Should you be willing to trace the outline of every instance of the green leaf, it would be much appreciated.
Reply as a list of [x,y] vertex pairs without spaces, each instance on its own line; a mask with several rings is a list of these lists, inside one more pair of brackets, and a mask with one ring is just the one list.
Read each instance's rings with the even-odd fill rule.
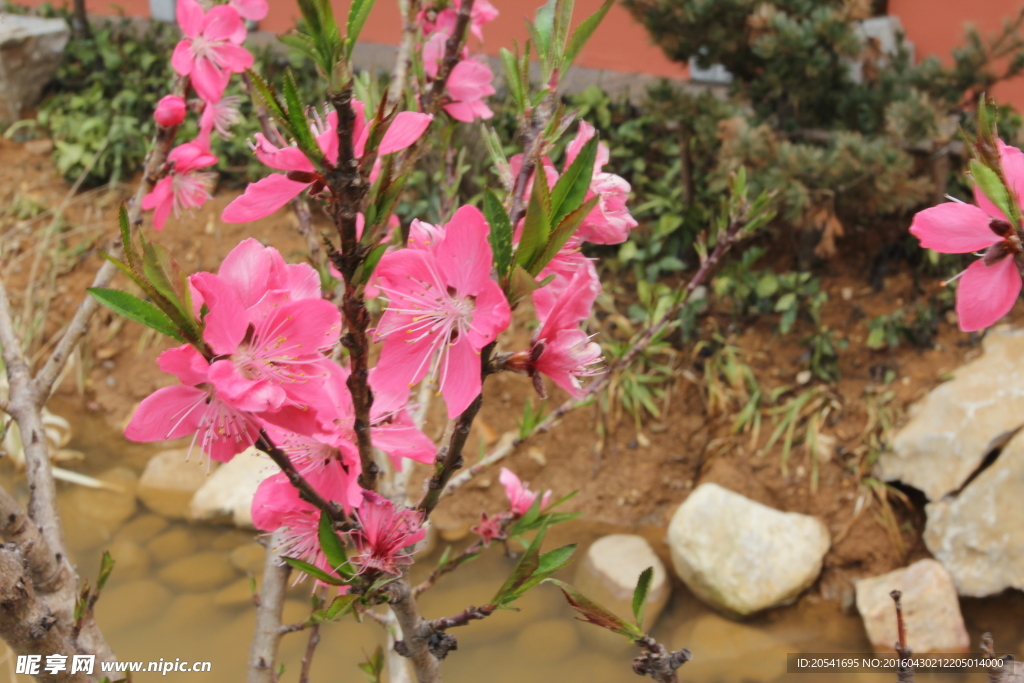
[[513,231],[509,217],[501,202],[491,189],[487,187],[484,194],[484,215],[490,226],[490,232],[489,237],[499,281],[503,280],[508,272],[512,258],[512,243]]
[[651,586],[653,578],[653,567],[649,567],[640,574],[634,593],[632,603],[632,607],[638,628],[643,629],[643,620],[646,607],[647,599]]
[[757,297],[763,299],[770,297],[778,291],[779,286],[777,277],[771,272],[764,274],[758,281],[755,290]]
[[596,133],[591,139],[586,142],[575,159],[564,172],[557,182],[551,192],[551,225],[557,225],[570,213],[575,210],[583,203],[592,181],[594,167],[599,143]]
[[516,56],[506,48],[500,48],[500,55],[505,72],[508,87],[519,112],[523,111],[525,107],[525,100],[524,87],[520,77],[518,64]]
[[346,33],[345,56],[346,60],[350,61],[352,52],[363,27],[376,0],[353,0],[348,16]]
[[318,529],[318,539],[323,553],[330,564],[338,574],[344,578],[351,578],[355,573],[349,565],[346,551],[340,539],[334,529],[330,517],[321,511]]
[[797,295],[793,292],[788,292],[777,300],[774,310],[776,312],[781,312],[790,310],[796,305]]
[[287,46],[299,52],[315,63],[319,62],[319,53],[310,38],[304,35],[280,35],[277,39]]
[[540,566],[540,550],[547,529],[541,528],[525,551],[511,574],[489,603],[500,606],[511,603],[519,596],[517,592],[519,588],[533,576]]
[[571,607],[582,615],[582,620],[612,631],[633,640],[641,639],[644,634],[638,627],[625,621],[604,607],[587,597],[571,585],[556,579],[548,579],[549,583],[556,585],[563,593]]
[[184,338],[168,316],[153,304],[138,298],[126,292],[107,288],[91,287],[86,291],[103,305],[120,314],[155,330],[180,342],[185,342]]
[[127,212],[126,206],[123,202],[119,208],[119,225],[122,244],[124,251],[128,268],[133,271],[137,270],[137,259],[132,242],[129,222]]
[[382,648],[378,645],[373,655],[368,657],[366,662],[359,663],[358,666],[370,683],[380,683],[381,678],[384,668],[385,660]]
[[316,167],[323,168],[325,160],[319,146],[310,129],[303,105],[299,96],[292,72],[289,68],[285,74],[283,89],[287,111],[287,115],[292,129],[292,133],[299,148]]
[[372,277],[374,271],[389,245],[385,243],[381,243],[376,246],[368,255],[360,267],[362,271],[357,281],[364,284]]
[[527,24],[530,34],[542,63],[546,62],[550,52],[554,29],[555,7],[558,0],[550,0],[546,4],[538,8],[533,22]]
[[551,201],[545,177],[542,170],[537,173],[527,208],[524,226],[515,258],[515,263],[524,267],[528,272],[533,273],[532,265],[540,254],[547,243],[551,228],[550,216],[551,212]]
[[541,286],[535,281],[534,277],[521,266],[517,264],[513,266],[509,280],[507,292],[510,306],[514,306],[524,299]]
[[1009,195],[1006,188],[1000,180],[996,172],[976,159],[972,159],[970,163],[970,173],[976,184],[983,194],[998,208],[1002,211],[1005,216],[1012,218],[1013,214],[1011,210]]
[[246,72],[252,82],[254,91],[266,109],[268,113],[285,131],[290,137],[297,138],[296,133],[293,129],[291,122],[282,104],[273,89],[251,68]]
[[577,230],[601,198],[595,196],[566,216],[562,221],[552,232],[545,247],[534,263],[530,271],[532,275],[537,275],[558,253]]
[[337,586],[346,585],[346,582],[340,579],[336,576],[333,576],[310,564],[294,558],[283,557],[283,560],[292,567],[312,576],[321,581],[328,584]]
[[115,563],[109,551],[104,551],[101,559],[101,563],[96,586],[97,592],[102,591],[110,576],[114,567]]
[[562,69],[563,73],[571,66],[604,18],[614,3],[614,0],[605,0],[601,7],[594,13],[585,19],[575,30],[569,41],[562,60]]

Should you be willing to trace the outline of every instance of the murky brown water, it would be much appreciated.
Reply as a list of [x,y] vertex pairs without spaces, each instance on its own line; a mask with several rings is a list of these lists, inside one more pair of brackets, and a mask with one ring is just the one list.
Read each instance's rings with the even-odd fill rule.
[[[255,621],[245,566],[258,563],[253,546],[254,533],[222,527],[197,526],[158,517],[139,506],[132,513],[123,497],[95,495],[73,487],[60,487],[69,547],[85,577],[93,579],[102,549],[110,547],[119,563],[98,608],[99,623],[121,660],[211,662],[211,673],[136,673],[135,681],[239,683],[246,680],[246,659]],[[519,683],[523,681],[609,683],[639,680],[629,667],[635,649],[623,639],[574,620],[558,590],[541,585],[520,602],[521,612],[499,612],[488,619],[453,631],[460,645],[443,666],[447,683]],[[694,652],[694,660],[681,669],[681,680],[699,683],[795,680],[808,682],[826,678],[816,674],[786,674],[787,652],[870,652],[859,616],[841,614],[834,603],[806,600],[796,607],[777,610],[740,625],[716,615],[677,584],[672,600],[652,631],[656,638],[673,647],[686,646]],[[456,574],[447,577],[421,599],[421,609],[428,618],[444,616],[488,601],[514,564],[495,549]],[[325,625],[311,672],[312,683],[364,680],[356,665],[384,639],[377,624],[349,621]],[[125,442],[97,419],[85,419],[76,426],[73,447],[87,454],[80,470],[96,474],[120,465],[140,474],[153,449]],[[985,630],[996,632],[998,648],[1019,651],[1024,632],[1024,596],[1015,593],[995,598],[962,601],[973,642]],[[284,637],[280,653],[285,683],[297,680],[307,636],[302,632]],[[285,622],[301,622],[309,612],[309,584],[292,587],[285,609]],[[893,681],[892,675],[836,674],[826,676],[840,683]],[[14,676],[13,664],[0,648],[0,683],[28,683],[27,676]],[[985,675],[918,675],[918,682],[984,681]],[[8,467],[0,464],[0,484],[25,493]],[[583,545],[593,539],[593,531],[581,523],[573,530]],[[427,572],[444,545],[418,565],[417,573]]]

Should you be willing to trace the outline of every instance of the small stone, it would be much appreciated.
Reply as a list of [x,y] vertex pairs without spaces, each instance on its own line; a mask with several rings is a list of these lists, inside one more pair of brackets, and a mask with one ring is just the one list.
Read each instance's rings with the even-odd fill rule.
[[150,621],[159,617],[171,599],[170,591],[160,583],[151,579],[141,579],[124,584],[106,588],[96,606],[96,616],[98,624],[105,633],[119,631],[129,626],[142,622]]
[[969,651],[970,641],[960,609],[956,588],[949,574],[940,563],[932,559],[923,559],[908,567],[896,570],[880,576],[855,581],[856,604],[869,638],[876,650],[892,652],[898,637],[894,602],[890,594],[894,590],[900,590],[908,646],[917,654]]
[[579,646],[580,641],[576,629],[569,620],[553,619],[537,622],[529,625],[520,632],[515,641],[515,645],[518,651],[528,653],[531,661],[538,663],[551,663],[558,662],[574,652]]
[[118,488],[118,490],[98,489],[76,486],[58,498],[58,504],[64,526],[65,536],[70,547],[75,550],[88,550],[110,540],[122,525],[135,513],[137,506],[135,494],[137,481],[136,475],[130,469],[123,467],[114,467],[96,478]]
[[206,551],[176,561],[164,567],[159,573],[159,578],[171,587],[190,592],[205,591],[220,587],[236,577],[236,571],[225,553],[216,551]]
[[165,530],[169,527],[170,522],[164,518],[153,514],[143,514],[136,517],[124,525],[119,531],[116,538],[131,541],[142,544],[147,542]]
[[547,464],[547,460],[545,454],[541,451],[535,447],[530,447],[527,452],[527,457],[537,463],[541,466],[545,466]]
[[195,551],[199,543],[189,529],[181,527],[177,527],[155,537],[145,546],[155,563],[164,564],[186,556]]
[[841,290],[841,296],[844,301],[851,301],[853,297],[854,292],[852,287],[843,287]]
[[279,470],[270,458],[253,447],[234,457],[231,461],[225,464],[204,481],[194,494],[188,506],[188,514],[191,519],[201,521],[227,523],[232,523],[241,528],[254,528],[251,513],[252,502],[259,484],[265,479]]
[[[253,605],[252,581],[248,576],[237,580],[217,592],[213,600],[214,604],[220,606],[236,606]],[[257,579],[257,591],[259,590],[261,581]]]
[[197,457],[187,460],[189,448],[164,450],[153,456],[147,464],[139,483],[139,496],[143,503],[152,511],[169,518],[186,518],[189,503],[195,493],[207,479],[207,464]]
[[797,373],[796,378],[796,383],[799,385],[804,385],[810,382],[812,375],[811,370],[804,370]]
[[667,538],[676,572],[693,593],[713,607],[731,616],[745,616],[770,607],[790,602],[814,582],[820,572],[823,558],[830,545],[829,533],[822,522],[806,515],[780,512],[712,483],[704,483],[695,489],[673,515]]
[[54,144],[50,139],[46,138],[31,140],[25,143],[24,147],[26,151],[34,155],[43,156],[49,155],[54,150]]
[[266,549],[258,543],[254,542],[239,546],[231,551],[229,558],[232,564],[240,571],[247,574],[258,575],[263,573],[266,554]]
[[648,426],[649,431],[654,434],[659,434],[667,432],[669,428],[667,424],[658,422],[660,423],[653,423]]
[[483,490],[489,489],[493,482],[490,478],[484,478],[486,477],[473,480],[473,487]]
[[589,547],[576,572],[575,585],[582,593],[619,615],[632,615],[632,598],[640,574],[649,567],[654,568],[650,592],[648,593],[644,627],[649,630],[657,620],[669,599],[671,588],[665,567],[646,539],[640,536],[628,534],[615,534],[601,537]]

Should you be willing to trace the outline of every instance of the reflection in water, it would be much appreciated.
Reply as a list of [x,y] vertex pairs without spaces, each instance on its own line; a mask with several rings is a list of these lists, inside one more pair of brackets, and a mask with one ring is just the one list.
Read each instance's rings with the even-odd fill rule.
[[[246,680],[246,660],[255,622],[249,576],[259,572],[263,550],[254,543],[255,533],[220,527],[197,526],[158,517],[141,507],[128,509],[123,498],[102,499],[62,485],[60,495],[70,549],[85,578],[93,578],[103,549],[110,549],[118,564],[97,609],[99,623],[121,660],[212,662],[211,673],[139,673],[136,682],[240,683]],[[519,683],[523,681],[607,683],[639,681],[629,665],[635,649],[622,638],[574,620],[557,589],[542,585],[520,601],[521,611],[500,611],[484,621],[451,631],[459,640],[459,648],[444,664],[445,683]],[[673,648],[687,646],[695,658],[680,671],[682,680],[696,683],[795,680],[811,683],[807,675],[785,675],[787,652],[867,652],[870,648],[858,616],[841,614],[835,603],[806,598],[793,608],[777,610],[740,624],[716,615],[677,584],[671,602],[654,629],[654,636]],[[514,562],[495,548],[460,572],[445,577],[421,599],[421,611],[429,618],[445,616],[488,601],[510,572]],[[355,665],[384,641],[382,631],[375,623],[360,624],[352,620],[324,626],[311,674],[312,683],[363,680]],[[83,470],[97,475],[117,465],[140,473],[153,449],[125,442],[95,418],[76,428],[74,447],[88,454]],[[1014,649],[1022,635],[1024,599],[1014,596],[963,602],[973,642],[984,629],[994,629],[1000,649]],[[301,632],[284,636],[280,653],[284,683],[297,680],[307,636]],[[300,623],[309,613],[310,583],[291,587],[285,609],[285,623]],[[986,681],[984,674],[964,675],[918,675],[918,682]],[[835,683],[888,683],[896,679],[886,675],[844,674]],[[29,683],[26,676],[13,677],[13,664],[0,649],[0,683]],[[579,523],[570,535],[583,546],[595,538],[595,530]],[[415,570],[424,576],[440,553],[440,547]],[[12,472],[1,468],[0,485],[12,486]]]

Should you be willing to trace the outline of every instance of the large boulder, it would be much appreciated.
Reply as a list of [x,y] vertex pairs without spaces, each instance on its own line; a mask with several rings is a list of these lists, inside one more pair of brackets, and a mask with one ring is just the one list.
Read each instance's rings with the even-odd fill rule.
[[614,534],[600,538],[589,547],[576,572],[575,585],[584,594],[619,615],[628,616],[632,614],[632,599],[640,573],[649,567],[654,567],[652,582],[645,612],[645,628],[649,628],[654,624],[668,601],[671,586],[664,566],[645,538],[629,534]]
[[190,501],[197,490],[206,482],[215,463],[210,462],[204,463],[198,450],[190,454],[187,448],[161,451],[150,459],[139,481],[138,496],[151,511],[168,518],[186,518]]
[[815,581],[821,570],[822,560],[830,545],[830,536],[824,524],[812,517],[800,514],[780,512],[712,483],[706,483],[699,486],[675,512],[668,530],[668,542],[676,572],[693,593],[710,605],[731,616],[745,616],[770,607],[790,602]]
[[898,638],[895,608],[891,593],[894,589],[901,591],[908,646],[916,653],[965,652],[970,648],[970,641],[960,609],[956,588],[949,574],[940,563],[932,559],[923,559],[908,567],[896,570],[880,576],[855,581],[857,608],[863,620],[868,636],[875,648],[881,651],[893,651]]
[[934,501],[960,488],[1002,438],[1024,425],[1024,361],[1024,331],[1000,327],[986,334],[982,355],[958,368],[953,379],[940,385],[911,408],[911,419],[894,437],[891,449],[884,451],[878,462],[883,478],[888,481],[899,480],[924,492],[928,499]]
[[70,36],[68,24],[60,18],[49,19],[0,13],[0,123],[11,123],[21,118],[23,110],[36,104],[45,86],[53,77],[63,58],[63,52]]
[[994,462],[966,486],[959,494],[926,505],[927,520],[924,535],[926,546],[950,573],[960,595],[978,597],[996,594],[1008,588],[1024,589],[1024,507],[1021,503],[1024,498],[1024,432],[1020,432],[1008,442]]
[[280,471],[270,458],[254,448],[249,448],[218,469],[195,493],[190,502],[188,512],[190,518],[197,521],[224,523],[231,523],[244,528],[254,528],[251,512],[252,501],[259,485],[262,481],[276,472]]

